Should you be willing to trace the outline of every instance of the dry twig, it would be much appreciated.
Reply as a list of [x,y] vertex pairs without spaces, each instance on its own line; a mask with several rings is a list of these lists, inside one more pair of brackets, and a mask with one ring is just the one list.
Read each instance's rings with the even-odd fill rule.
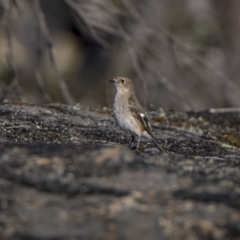
[[139,59],[137,53],[136,47],[134,42],[130,35],[126,32],[124,28],[116,16],[116,14],[114,14],[110,11],[108,7],[105,6],[105,5],[98,2],[95,4],[98,4],[103,10],[109,14],[118,34],[117,35],[114,31],[115,36],[121,37],[125,42],[127,47],[128,52],[132,61],[133,67],[137,75],[142,83],[144,90],[145,94],[143,102],[146,104],[146,98],[148,94],[148,91],[145,80],[144,79],[143,73],[139,64]]
[[[39,27],[42,37],[46,43],[45,45],[47,49],[48,54],[55,73],[56,75],[57,80],[61,90],[61,92],[63,96],[66,103],[70,104],[74,104],[75,102],[71,95],[63,78],[62,74],[59,69],[53,52],[53,45],[52,41],[51,36],[48,29],[44,14],[43,13],[40,4],[40,0],[34,0],[33,5],[34,3],[34,8],[37,16]],[[41,81],[38,75],[38,82],[39,80]]]
[[66,3],[77,17],[77,18],[82,26],[83,26],[83,30],[85,29],[90,37],[94,38],[93,39],[104,47],[106,48],[110,47],[109,43],[102,38],[97,35],[94,29],[91,24],[89,24],[88,20],[85,16],[83,12],[79,6],[78,4],[71,0],[65,0]]
[[48,103],[52,102],[52,100],[50,96],[44,89],[44,83],[40,69],[39,70],[41,56],[42,52],[41,48],[39,48],[36,55],[37,55],[36,58],[37,58],[36,61],[34,68],[34,75],[37,85],[37,86],[45,101]]
[[12,38],[10,27],[10,14],[12,1],[8,0],[3,0],[2,3],[2,7],[1,5],[2,12],[1,12],[3,28],[6,36],[6,41],[7,43],[5,51],[6,59],[8,63],[12,75],[12,79],[10,83],[7,87],[3,92],[3,94],[0,98],[0,102],[3,102],[6,98],[13,90],[16,86],[20,87],[19,86],[18,74],[16,66],[13,55]]

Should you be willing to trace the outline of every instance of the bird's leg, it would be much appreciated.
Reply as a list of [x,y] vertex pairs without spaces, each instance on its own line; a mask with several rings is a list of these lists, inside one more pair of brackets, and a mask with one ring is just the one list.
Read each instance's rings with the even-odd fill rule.
[[141,137],[142,136],[139,136],[138,141],[136,146],[136,150],[138,150]]
[[130,148],[131,149],[133,149],[134,142],[135,140],[135,136],[132,135],[131,137]]

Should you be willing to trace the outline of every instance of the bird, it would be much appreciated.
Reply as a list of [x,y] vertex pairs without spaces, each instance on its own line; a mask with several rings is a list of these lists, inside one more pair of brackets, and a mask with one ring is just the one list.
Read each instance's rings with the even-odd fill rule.
[[131,135],[131,142],[130,147],[131,149],[137,136],[138,138],[137,144],[135,149],[138,150],[141,137],[145,137],[153,142],[159,150],[160,152],[164,152],[161,146],[159,145],[152,132],[152,128],[148,118],[143,108],[139,102],[136,96],[134,85],[131,79],[127,77],[119,76],[108,81],[113,83],[116,89],[116,94],[114,99],[113,110],[113,114],[116,121],[120,128],[125,132]]

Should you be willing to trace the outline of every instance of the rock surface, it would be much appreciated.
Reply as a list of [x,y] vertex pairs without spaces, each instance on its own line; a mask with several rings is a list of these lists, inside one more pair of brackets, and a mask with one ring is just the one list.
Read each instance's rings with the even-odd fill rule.
[[41,240],[66,239],[127,240],[184,239],[240,239],[240,110],[230,111],[180,112],[157,110],[149,113],[155,135],[167,154],[161,154],[150,142],[143,142],[140,151],[136,152],[128,149],[129,137],[117,127],[109,109],[88,109],[77,105],[73,107],[56,104],[45,105],[11,104],[1,104],[0,109],[0,239],[36,239]]

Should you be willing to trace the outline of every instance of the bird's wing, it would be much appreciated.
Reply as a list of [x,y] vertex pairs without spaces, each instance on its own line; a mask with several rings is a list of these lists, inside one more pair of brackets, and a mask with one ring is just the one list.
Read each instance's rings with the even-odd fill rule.
[[133,113],[133,116],[141,122],[144,127],[144,130],[147,131],[147,132],[150,136],[153,142],[160,151],[160,152],[164,152],[164,151],[160,145],[158,143],[154,136],[153,136],[150,123],[145,113],[139,113],[137,109],[135,107],[131,106],[130,108],[129,106],[129,110]]
[[137,120],[141,122],[144,127],[144,130],[151,133],[151,129],[152,129],[149,121],[147,116],[144,111],[144,110],[138,101],[135,95],[131,95],[128,100],[129,110],[131,111],[133,115]]
[[144,128],[144,130],[145,130],[149,133],[151,133],[151,128],[152,130],[150,123],[146,114],[142,112],[139,112],[138,109],[132,106],[129,106],[129,110],[131,111],[133,115],[137,120],[141,122]]

